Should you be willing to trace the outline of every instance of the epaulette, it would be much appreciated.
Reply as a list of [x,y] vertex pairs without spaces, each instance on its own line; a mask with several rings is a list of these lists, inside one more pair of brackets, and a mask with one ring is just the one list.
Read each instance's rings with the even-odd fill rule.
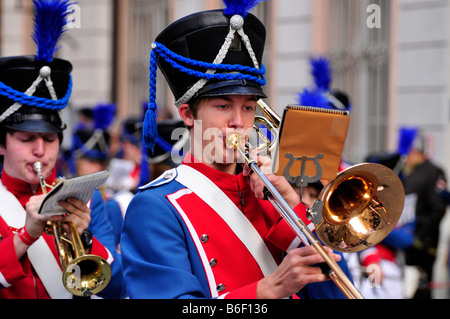
[[145,185],[139,187],[139,190],[143,190],[145,189],[152,188],[164,185],[172,181],[176,178],[177,174],[176,168],[171,169],[166,171],[157,178],[154,180]]

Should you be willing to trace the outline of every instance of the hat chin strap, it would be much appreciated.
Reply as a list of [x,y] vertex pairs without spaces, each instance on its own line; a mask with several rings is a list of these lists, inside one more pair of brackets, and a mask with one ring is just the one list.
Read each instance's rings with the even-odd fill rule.
[[[212,64],[221,64],[225,58],[233,40],[236,32],[240,35],[242,40],[244,43],[251,58],[255,68],[259,70],[259,64],[248,37],[244,32],[243,28],[244,20],[242,16],[238,15],[233,15],[230,20],[230,30],[226,37],[224,42],[218,54]],[[206,78],[202,78],[194,84],[181,98],[174,102],[177,108],[182,104],[187,103],[199,90],[203,88],[208,81]],[[205,73],[213,74],[217,71],[209,69]]]
[[[51,73],[51,68],[48,66],[43,66],[40,70],[38,77],[26,91],[24,94],[31,96],[34,94],[39,84],[43,81],[45,81],[46,86],[53,101],[54,100],[58,100],[50,75]],[[22,103],[16,102],[7,109],[4,112],[0,117],[0,123],[13,114],[19,110],[23,105]],[[61,110],[58,110],[58,114],[60,118],[61,122],[61,128],[65,127],[63,123],[64,123]]]

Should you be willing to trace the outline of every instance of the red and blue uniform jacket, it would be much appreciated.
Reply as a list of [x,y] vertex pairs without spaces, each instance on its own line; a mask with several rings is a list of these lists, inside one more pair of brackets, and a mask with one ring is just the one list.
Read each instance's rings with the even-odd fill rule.
[[[173,169],[142,188],[129,204],[125,217],[121,240],[121,248],[125,281],[130,298],[170,299],[179,298],[211,298],[215,296],[221,298],[252,299],[256,297],[257,284],[264,276],[254,257],[229,226],[219,215],[198,196],[176,180],[177,170]],[[242,174],[232,175],[220,172],[196,161],[188,153],[183,165],[187,165],[197,170],[214,182],[239,209],[251,223],[261,237],[277,264],[281,262],[284,253],[296,238],[295,234],[284,221],[269,201],[257,200],[250,188],[249,179]],[[310,284],[297,295],[303,298],[345,298],[331,280],[325,282]],[[294,209],[307,225],[311,223],[306,217],[306,209],[302,204]],[[339,264],[346,274],[351,277],[343,257]],[[209,276],[213,276],[217,287],[211,287]],[[198,238],[193,238],[192,228]],[[195,242],[202,244],[200,250]],[[205,259],[210,262],[205,268]]]

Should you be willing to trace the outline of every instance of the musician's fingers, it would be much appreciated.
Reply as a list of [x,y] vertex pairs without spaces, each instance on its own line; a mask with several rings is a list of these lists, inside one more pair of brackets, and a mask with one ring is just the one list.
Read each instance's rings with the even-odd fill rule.
[[91,220],[90,214],[91,210],[84,202],[73,198],[69,198],[64,201],[59,202],[59,205],[65,209],[69,214],[63,217],[63,222],[72,222],[76,225],[77,229],[80,234],[87,228]]
[[66,209],[69,213],[75,213],[78,211],[80,211],[84,213],[90,213],[90,209],[83,201],[73,198],[67,198],[66,200],[62,201],[59,202],[59,205]]

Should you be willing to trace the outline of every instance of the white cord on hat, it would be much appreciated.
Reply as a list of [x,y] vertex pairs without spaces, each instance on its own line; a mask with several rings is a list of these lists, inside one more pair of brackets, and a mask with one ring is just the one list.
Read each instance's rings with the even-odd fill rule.
[[[239,15],[233,15],[230,20],[230,30],[226,37],[224,42],[216,57],[213,62],[213,64],[221,64],[225,58],[227,54],[233,40],[236,32],[241,36],[241,38],[245,45],[255,67],[259,69],[259,64],[248,37],[245,33],[243,29],[244,21],[243,17]],[[187,103],[208,81],[208,79],[202,78],[194,84],[182,97],[175,102],[175,106],[178,108],[181,104]],[[217,71],[209,69],[205,73],[213,74]]]
[[[50,95],[53,100],[58,100],[50,75],[51,75],[51,68],[48,66],[43,66],[40,70],[37,78],[27,90],[24,94],[31,96],[34,94],[39,84],[44,80]],[[23,105],[22,103],[16,102],[3,112],[3,113],[0,117],[0,123],[2,122],[11,115],[18,111]],[[58,110],[58,114],[60,118],[62,123],[64,123],[61,110]]]

